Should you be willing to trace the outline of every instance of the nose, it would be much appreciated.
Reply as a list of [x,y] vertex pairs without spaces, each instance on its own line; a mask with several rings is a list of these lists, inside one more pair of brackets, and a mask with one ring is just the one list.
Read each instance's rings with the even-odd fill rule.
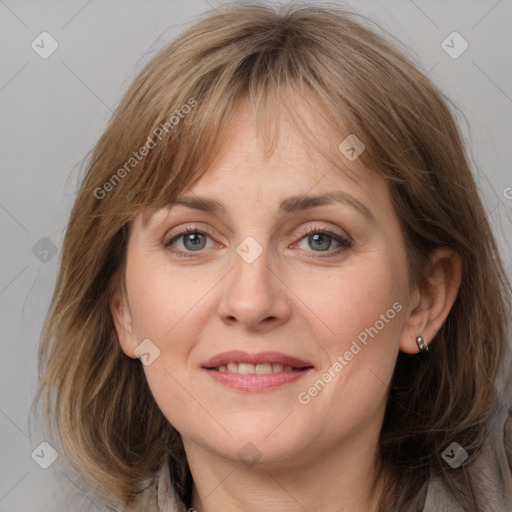
[[218,314],[224,323],[231,325],[238,325],[243,328],[255,332],[259,332],[280,326],[290,318],[291,314],[290,292],[284,282],[283,276],[279,274],[279,270],[269,261],[268,252],[265,248],[262,253],[252,262],[247,261],[237,253],[234,254],[233,261],[234,268],[229,272],[225,279],[223,292],[218,308]]

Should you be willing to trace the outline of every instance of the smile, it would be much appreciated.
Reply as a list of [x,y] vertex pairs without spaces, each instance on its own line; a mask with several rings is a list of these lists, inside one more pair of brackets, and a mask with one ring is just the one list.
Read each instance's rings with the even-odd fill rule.
[[315,368],[311,363],[291,355],[278,352],[268,352],[250,353],[238,350],[232,350],[217,355],[202,364],[202,369],[215,381],[225,386],[244,391],[262,391],[274,388],[296,381]]
[[241,374],[245,375],[254,374],[262,375],[267,374],[283,372],[283,371],[287,372],[298,371],[302,369],[296,368],[290,365],[285,365],[277,363],[268,363],[256,364],[232,362],[225,365],[220,365],[214,369],[218,371]]

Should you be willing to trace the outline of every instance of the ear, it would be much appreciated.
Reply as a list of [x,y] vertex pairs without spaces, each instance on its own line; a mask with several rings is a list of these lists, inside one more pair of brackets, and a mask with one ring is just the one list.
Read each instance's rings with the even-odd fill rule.
[[132,315],[127,298],[120,285],[110,299],[110,309],[120,345],[124,353],[131,358],[136,358],[134,351],[137,345],[136,340],[135,331],[133,323]]
[[417,336],[422,336],[427,345],[431,342],[445,321],[455,301],[461,282],[462,267],[460,256],[454,250],[446,248],[439,248],[430,257],[427,275],[415,288],[411,294],[410,306],[408,312],[408,316],[401,335],[400,344],[400,350],[406,353],[412,354],[420,352],[416,341]]

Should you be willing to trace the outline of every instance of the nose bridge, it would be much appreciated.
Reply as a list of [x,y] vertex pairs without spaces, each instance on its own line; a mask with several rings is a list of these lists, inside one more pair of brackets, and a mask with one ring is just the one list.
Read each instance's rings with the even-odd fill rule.
[[275,269],[273,269],[267,242],[258,242],[253,236],[249,236],[236,246],[233,256],[233,269],[227,283],[219,309],[219,313],[224,319],[235,320],[252,328],[256,328],[263,320],[273,319],[276,324],[286,320],[289,315],[289,307],[285,291],[281,282],[275,275]]

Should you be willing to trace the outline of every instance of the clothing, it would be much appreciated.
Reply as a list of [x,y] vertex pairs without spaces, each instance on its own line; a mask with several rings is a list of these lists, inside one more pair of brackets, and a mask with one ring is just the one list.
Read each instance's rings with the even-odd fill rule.
[[[509,358],[504,368],[508,368],[503,383],[498,382],[497,387],[500,391],[500,397],[492,423],[491,432],[484,445],[483,451],[474,462],[465,468],[471,480],[476,504],[481,512],[512,512],[512,366]],[[423,512],[466,512],[459,504],[454,501],[449,492],[438,479],[433,479],[430,483]]]
[[[471,481],[476,503],[482,512],[512,512],[512,367],[509,360],[504,367],[509,368],[501,382],[496,383],[500,392],[500,398],[492,424],[492,431],[485,443],[483,450],[477,459],[465,469]],[[168,460],[167,457],[157,476],[156,485],[145,490],[138,499],[128,511],[163,512],[191,512],[175,493],[170,478]],[[422,512],[467,512],[453,498],[450,492],[439,478],[432,478],[429,483],[424,505]]]

